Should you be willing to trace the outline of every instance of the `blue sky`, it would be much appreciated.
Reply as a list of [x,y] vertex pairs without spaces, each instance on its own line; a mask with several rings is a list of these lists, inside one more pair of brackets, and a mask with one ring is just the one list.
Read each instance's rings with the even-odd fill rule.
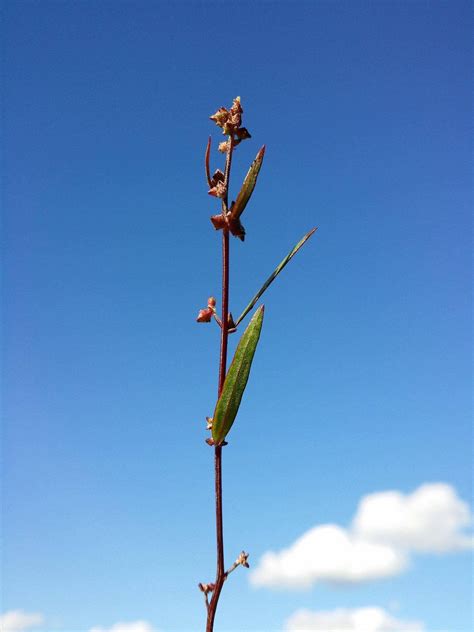
[[[207,219],[219,208],[206,192],[202,158],[208,135],[222,139],[208,116],[240,94],[252,139],[238,148],[232,177],[234,192],[260,145],[268,148],[257,188],[245,214],[246,242],[231,241],[231,310],[238,313],[274,266],[311,226],[320,228],[267,293],[265,323],[247,391],[224,457],[226,555],[229,565],[242,549],[250,551],[251,570],[238,569],[224,589],[216,627],[226,632],[295,630],[306,615],[308,629],[327,629],[339,609],[348,631],[365,607],[386,621],[373,629],[467,632],[470,627],[471,558],[461,537],[468,527],[471,492],[470,376],[471,44],[472,20],[469,2],[448,2],[218,2],[4,2],[3,7],[4,63],[4,277],[3,580],[1,612],[12,630],[72,631],[109,630],[118,622],[139,622],[131,632],[203,630],[204,604],[196,583],[214,579],[212,451],[205,445],[205,416],[213,412],[217,377],[218,333],[214,326],[195,324],[196,311],[220,288],[220,241]],[[330,524],[348,541],[348,556],[331,582],[319,567],[320,530],[307,545],[317,567],[294,568],[309,579],[306,588],[284,585],[287,571],[281,552],[314,527]],[[347,560],[359,541],[387,547],[402,565],[379,568],[371,580],[346,582]],[[265,571],[261,557],[271,551],[279,568]],[[363,498],[375,509],[365,521],[357,508]],[[368,496],[394,489],[399,495]],[[216,150],[211,165],[222,166]]]

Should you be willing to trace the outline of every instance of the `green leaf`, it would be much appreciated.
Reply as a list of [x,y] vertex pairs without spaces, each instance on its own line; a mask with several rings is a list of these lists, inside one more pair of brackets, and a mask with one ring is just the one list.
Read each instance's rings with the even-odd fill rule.
[[236,200],[231,208],[231,219],[234,220],[238,219],[244,210],[254,190],[259,172],[262,164],[265,151],[265,145],[259,151],[255,159],[250,167]]
[[221,394],[216,405],[212,422],[212,437],[216,445],[221,444],[230,430],[235,420],[248,379],[254,355],[260,335],[264,313],[264,306],[261,306],[255,313],[238,344],[231,364],[225,379]]
[[318,229],[315,227],[304,236],[280,263],[274,271],[265,282],[261,288],[252,299],[239,317],[235,322],[236,327],[254,306],[262,295],[291,259],[314,233]]

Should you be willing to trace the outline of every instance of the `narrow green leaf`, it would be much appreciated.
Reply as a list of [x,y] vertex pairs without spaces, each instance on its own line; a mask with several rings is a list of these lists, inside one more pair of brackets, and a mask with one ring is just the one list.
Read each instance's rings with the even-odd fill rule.
[[254,306],[262,295],[291,259],[299,250],[304,244],[313,234],[318,229],[315,227],[304,236],[280,263],[274,271],[265,282],[261,288],[252,299],[239,317],[235,322],[236,327],[243,319]]
[[238,219],[244,210],[254,190],[259,172],[262,164],[265,151],[265,145],[259,151],[255,159],[250,167],[236,200],[231,208],[231,219],[235,220]]
[[248,379],[254,355],[260,335],[264,313],[264,306],[261,306],[255,313],[240,340],[237,347],[231,364],[225,379],[222,391],[215,408],[212,423],[212,436],[215,443],[219,444],[223,441],[230,430],[237,414]]

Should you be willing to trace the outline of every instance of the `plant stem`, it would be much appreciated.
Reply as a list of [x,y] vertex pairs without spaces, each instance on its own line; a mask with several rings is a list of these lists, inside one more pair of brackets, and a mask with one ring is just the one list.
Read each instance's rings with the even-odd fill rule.
[[[219,598],[225,579],[223,528],[222,487],[222,446],[215,446],[215,487],[216,509],[216,531],[217,553],[217,569],[215,585],[207,614],[207,621],[206,632],[213,632],[215,615]],[[229,282],[229,231],[224,228],[222,242],[222,320],[218,388],[218,396],[220,396],[225,381],[227,358],[228,324]]]
[[222,321],[220,351],[219,369],[218,390],[218,397],[220,397],[224,383],[226,374],[227,353],[228,339],[228,324],[229,302],[229,231],[224,228],[222,238],[222,312],[221,317]]
[[[208,610],[206,632],[213,632],[215,616],[220,595],[225,579],[223,528],[222,487],[222,446],[215,446],[215,482],[216,518],[217,568],[215,586]],[[222,320],[220,350],[218,388],[218,397],[220,397],[224,383],[226,374],[228,338],[229,288],[229,230],[224,227],[222,237]],[[223,216],[228,212],[228,192],[233,149],[234,148],[233,137],[229,135],[226,159],[224,184],[226,192],[222,204]]]

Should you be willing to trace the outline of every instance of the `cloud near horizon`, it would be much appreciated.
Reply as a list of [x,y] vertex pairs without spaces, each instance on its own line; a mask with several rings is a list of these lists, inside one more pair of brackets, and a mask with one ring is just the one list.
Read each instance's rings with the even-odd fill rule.
[[404,621],[395,618],[383,609],[378,607],[365,607],[353,609],[338,609],[330,611],[321,611],[315,612],[303,609],[296,612],[287,620],[285,630],[289,632],[407,632],[423,632],[425,628],[423,623],[418,621]]
[[445,553],[472,548],[473,539],[462,532],[472,523],[472,516],[467,503],[460,499],[452,486],[444,483],[423,484],[411,494],[404,494],[398,491],[387,491],[367,495],[362,498],[349,529],[329,524],[316,526],[306,532],[287,548],[277,552],[269,551],[263,554],[256,568],[250,575],[250,582],[255,586],[296,589],[310,588],[315,582],[344,583],[358,583],[398,575],[409,567],[412,553]]
[[[27,632],[35,627],[40,626],[45,622],[44,616],[40,613],[27,613],[21,610],[12,610],[0,615],[0,632]],[[107,628],[103,627],[96,627],[90,628],[89,632],[160,632],[149,623],[143,620],[139,620],[132,622],[119,622]]]
[[159,632],[149,623],[143,620],[132,622],[120,622],[115,624],[108,628],[100,627],[94,627],[89,630],[89,632]]
[[28,613],[21,610],[12,610],[0,615],[0,628],[1,632],[24,632],[40,625],[44,622],[44,618],[42,614],[38,613]]

